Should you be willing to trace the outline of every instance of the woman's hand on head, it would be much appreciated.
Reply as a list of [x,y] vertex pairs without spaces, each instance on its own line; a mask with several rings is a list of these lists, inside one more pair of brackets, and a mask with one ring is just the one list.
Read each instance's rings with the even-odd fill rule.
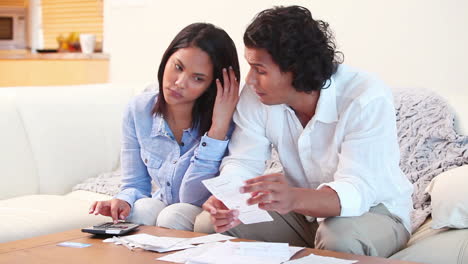
[[224,140],[229,129],[233,114],[235,110],[237,103],[239,99],[239,82],[236,77],[233,69],[230,66],[229,69],[223,69],[223,77],[224,81],[223,83],[218,79],[216,79],[217,91],[217,95],[215,101],[213,112],[211,129],[208,132],[208,136],[215,139]]
[[118,222],[118,220],[125,220],[130,213],[131,207],[126,201],[114,198],[110,200],[104,201],[94,201],[89,210],[89,214],[93,214],[97,215],[99,214],[112,217],[114,223]]

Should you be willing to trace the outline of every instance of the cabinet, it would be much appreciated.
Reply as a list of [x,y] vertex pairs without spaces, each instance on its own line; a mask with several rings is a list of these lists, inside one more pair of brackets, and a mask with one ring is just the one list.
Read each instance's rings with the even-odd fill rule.
[[54,53],[34,54],[27,52],[11,52],[9,53],[0,53],[0,87],[13,86],[34,86],[57,85],[70,85],[100,83],[105,83],[109,81],[109,55],[100,53],[87,54],[77,53]]

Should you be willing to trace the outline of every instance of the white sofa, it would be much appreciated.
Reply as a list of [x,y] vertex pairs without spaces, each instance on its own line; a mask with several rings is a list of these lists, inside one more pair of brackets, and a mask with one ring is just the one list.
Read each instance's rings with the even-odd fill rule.
[[[91,201],[107,199],[111,196],[81,190],[72,192],[72,187],[86,179],[113,170],[118,166],[120,142],[120,127],[122,110],[127,102],[140,86],[100,84],[63,87],[22,87],[0,88],[0,166],[1,170],[0,199],[0,243],[83,227],[108,220],[108,218],[86,214]],[[407,248],[395,254],[393,258],[430,263],[468,263],[468,229],[456,230],[430,230],[431,219],[429,217],[425,224],[414,233]],[[456,114],[458,133],[467,134],[468,122],[468,92],[446,96]],[[444,246],[444,252],[439,252],[441,242]]]
[[0,88],[0,197],[0,243],[20,239],[83,227],[108,220],[101,216],[87,215],[90,201],[109,198],[109,196],[85,191],[71,191],[72,186],[102,172],[113,170],[118,165],[120,142],[120,126],[123,108],[133,94],[133,87],[124,85],[97,84],[61,87],[22,87]]

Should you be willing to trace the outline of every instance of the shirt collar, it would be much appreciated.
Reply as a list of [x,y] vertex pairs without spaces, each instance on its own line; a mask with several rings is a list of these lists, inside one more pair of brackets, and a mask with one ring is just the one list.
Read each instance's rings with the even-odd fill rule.
[[333,77],[328,80],[324,86],[320,91],[320,94],[315,113],[315,119],[324,123],[330,123],[337,122],[338,118],[336,98],[336,85]]
[[157,114],[156,113],[153,117],[152,130],[150,136],[150,137],[163,136],[170,137],[163,118],[161,115]]
[[[326,81],[326,83],[320,91],[320,95],[317,104],[315,113],[313,118],[318,121],[325,123],[332,123],[338,121],[337,107],[336,102],[336,87],[333,78]],[[285,104],[282,106],[289,112],[294,113],[293,109]]]
[[[164,119],[160,114],[157,114],[153,116],[153,122],[150,137],[163,136],[171,138],[173,138],[173,134],[170,129],[167,123]],[[195,127],[193,128],[184,129],[184,133],[186,131],[195,140],[198,136],[198,127]]]

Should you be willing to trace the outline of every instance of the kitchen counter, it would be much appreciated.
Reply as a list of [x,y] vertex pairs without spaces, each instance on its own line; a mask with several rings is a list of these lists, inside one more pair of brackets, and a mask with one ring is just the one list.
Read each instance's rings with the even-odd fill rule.
[[88,59],[97,60],[109,60],[109,54],[99,53],[85,54],[81,53],[63,52],[40,53],[20,52],[17,53],[13,52],[10,53],[6,52],[0,52],[0,60],[48,60],[52,59],[53,60],[84,60]]
[[47,53],[32,53],[26,50],[0,50],[0,87],[17,86],[36,86],[59,85],[76,85],[81,84],[104,83],[109,82],[109,65],[110,55],[102,53],[93,53],[91,54],[59,52]]

